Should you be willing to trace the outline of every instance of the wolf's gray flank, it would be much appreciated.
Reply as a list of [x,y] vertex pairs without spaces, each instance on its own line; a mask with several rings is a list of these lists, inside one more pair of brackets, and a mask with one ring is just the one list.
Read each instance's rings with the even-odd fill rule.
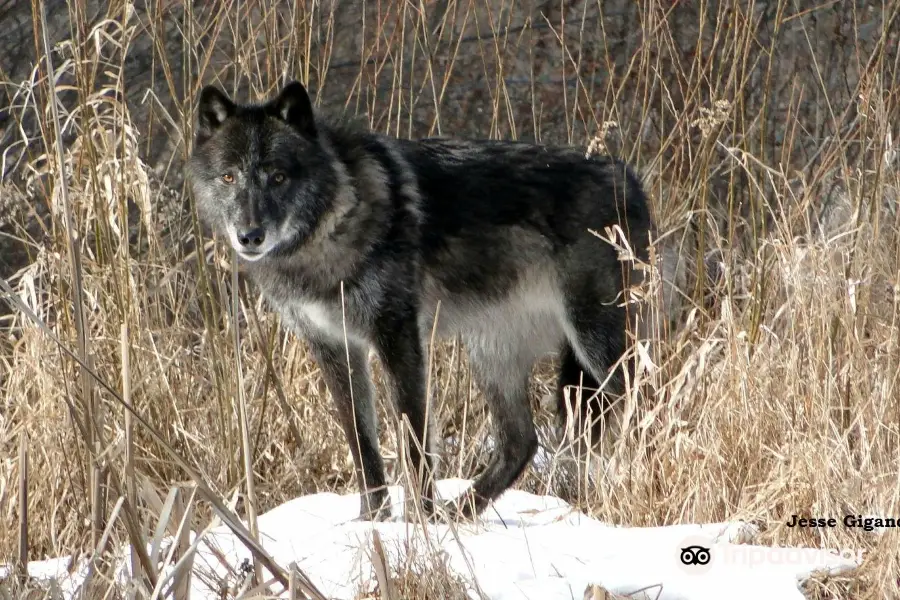
[[[610,370],[627,348],[626,313],[620,293],[642,275],[618,259],[614,248],[589,231],[619,225],[639,259],[647,261],[652,222],[641,183],[627,165],[613,158],[586,157],[580,149],[498,141],[437,139],[403,140],[326,120],[315,112],[303,84],[292,82],[266,103],[240,105],[210,85],[200,95],[194,150],[189,163],[189,176],[201,218],[230,242],[264,297],[296,334],[306,339],[332,396],[351,450],[362,495],[362,518],[388,517],[385,469],[379,448],[368,353],[371,348],[383,365],[393,402],[408,422],[410,463],[419,476],[423,506],[433,512],[433,453],[427,436],[426,357],[433,326],[441,336],[460,335],[468,350],[476,381],[486,398],[498,444],[459,510],[471,517],[513,485],[531,460],[538,445],[528,393],[528,380],[534,360],[550,352],[559,352],[560,370],[556,396],[561,421],[571,414],[579,429],[589,422],[591,438],[597,440],[607,400],[623,389],[622,369]],[[565,387],[580,384],[593,391],[609,376],[599,400],[569,407]]]

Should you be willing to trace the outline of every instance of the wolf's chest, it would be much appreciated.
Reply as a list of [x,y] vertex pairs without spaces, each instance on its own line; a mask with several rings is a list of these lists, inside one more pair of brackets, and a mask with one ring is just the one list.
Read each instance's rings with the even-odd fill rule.
[[304,337],[312,336],[343,342],[346,338],[347,342],[366,343],[370,340],[379,301],[377,295],[371,290],[352,288],[346,289],[341,293],[313,296],[298,288],[289,296],[282,295],[274,296],[264,293],[273,309],[280,313],[286,324],[297,333]]
[[364,315],[365,311],[361,311],[355,307],[340,306],[340,304],[315,300],[304,299],[293,301],[281,307],[280,312],[291,327],[304,336],[311,335],[336,340],[345,340],[359,342],[366,340],[369,336],[367,332],[369,328]]
[[275,270],[267,271],[259,270],[254,278],[269,306],[281,315],[287,325],[303,336],[313,335],[342,340],[346,337],[350,340],[360,340],[368,337],[380,290],[366,281],[361,285],[333,288],[316,279],[294,273],[289,275]]

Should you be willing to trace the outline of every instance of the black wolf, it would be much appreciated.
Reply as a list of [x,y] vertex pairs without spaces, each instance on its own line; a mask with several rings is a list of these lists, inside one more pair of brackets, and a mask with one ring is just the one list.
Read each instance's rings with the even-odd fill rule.
[[[622,369],[610,369],[626,349],[626,311],[621,293],[641,275],[617,257],[617,250],[593,233],[618,224],[638,258],[646,262],[652,223],[640,182],[626,164],[609,158],[588,158],[580,149],[513,142],[439,139],[401,140],[319,118],[302,83],[292,82],[265,104],[237,104],[212,85],[201,90],[195,147],[188,171],[202,220],[227,237],[267,301],[295,333],[306,339],[336,404],[338,416],[351,447],[362,496],[361,517],[382,519],[388,515],[385,471],[379,449],[367,353],[372,348],[384,366],[395,405],[408,422],[410,462],[418,473],[424,508],[433,512],[433,457],[427,436],[426,355],[433,327],[441,336],[460,334],[467,347],[477,382],[487,399],[498,445],[460,510],[471,517],[513,484],[531,460],[538,445],[527,388],[530,371],[536,358],[556,350],[562,363],[557,394],[560,415],[567,415],[565,386],[580,384],[589,389],[621,390]],[[591,414],[579,410],[575,419],[589,419]]]

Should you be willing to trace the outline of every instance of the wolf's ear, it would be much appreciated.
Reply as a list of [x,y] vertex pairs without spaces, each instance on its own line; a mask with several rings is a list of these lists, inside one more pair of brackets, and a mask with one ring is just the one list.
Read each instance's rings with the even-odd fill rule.
[[275,99],[269,105],[270,110],[279,118],[301,133],[310,137],[315,137],[316,129],[311,102],[306,90],[300,82],[294,81],[287,85]]
[[226,119],[235,113],[236,106],[223,92],[216,87],[211,85],[203,88],[200,94],[198,116],[198,134],[202,137],[209,137],[223,124]]

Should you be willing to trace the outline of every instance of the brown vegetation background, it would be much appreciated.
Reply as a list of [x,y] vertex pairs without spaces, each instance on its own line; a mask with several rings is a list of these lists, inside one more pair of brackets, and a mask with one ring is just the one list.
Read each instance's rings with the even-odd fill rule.
[[[193,130],[193,109],[200,86],[214,81],[242,99],[262,100],[292,77],[307,83],[319,109],[405,138],[432,135],[515,138],[598,147],[632,161],[645,180],[660,228],[685,259],[678,327],[654,342],[655,358],[630,395],[624,430],[605,448],[599,486],[555,474],[530,473],[519,485],[534,491],[556,493],[602,520],[626,526],[746,519],[761,527],[756,543],[866,549],[865,565],[850,577],[815,579],[806,588],[816,598],[884,598],[898,595],[900,535],[844,529],[799,532],[782,525],[792,514],[839,517],[849,513],[900,517],[900,471],[898,194],[900,185],[900,3],[678,0],[519,2],[504,0],[221,2],[47,0],[43,4],[0,0],[0,275],[19,299],[0,304],[0,532],[0,562],[95,551],[107,526],[115,543],[151,537],[170,487],[198,477],[223,500],[241,492],[238,515],[249,518],[301,493],[354,489],[350,459],[315,365],[246,284],[232,285],[229,254],[200,228],[181,173]],[[444,471],[468,477],[478,460],[487,420],[458,346],[447,342],[436,353],[433,373],[444,431],[460,441],[446,449]],[[552,360],[535,372],[535,407],[552,387]],[[219,511],[209,499],[196,499],[192,519],[199,530]],[[385,422],[384,441],[389,457],[396,451],[394,426]],[[126,399],[145,422],[129,418],[113,392]],[[110,515],[119,496],[129,499],[114,519]],[[110,581],[94,578],[100,598]]]

